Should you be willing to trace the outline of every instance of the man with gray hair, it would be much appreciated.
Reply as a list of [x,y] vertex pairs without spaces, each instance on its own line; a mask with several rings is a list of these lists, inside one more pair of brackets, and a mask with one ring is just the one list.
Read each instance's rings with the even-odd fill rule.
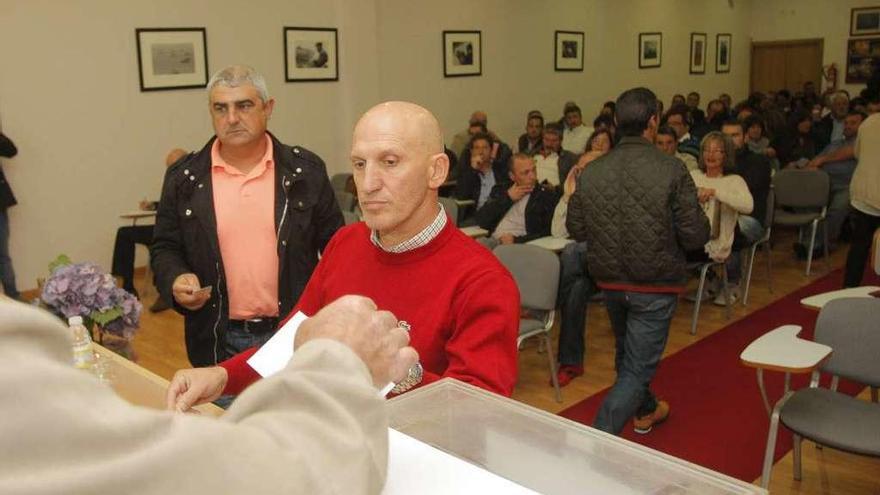
[[838,91],[829,96],[829,103],[830,113],[822,118],[819,122],[814,125],[813,130],[816,143],[816,149],[821,150],[831,143],[837,143],[845,140],[844,133],[844,121],[849,111],[849,99],[848,94],[842,91]]
[[275,332],[279,315],[286,315],[296,304],[318,261],[318,255],[343,222],[323,161],[304,147],[284,145],[266,130],[275,102],[269,96],[264,78],[249,66],[230,66],[217,72],[207,85],[209,109],[216,135],[202,149],[177,162],[166,172],[151,248],[151,261],[159,294],[185,317],[185,336],[189,360],[197,367],[214,365],[247,348],[261,345]]

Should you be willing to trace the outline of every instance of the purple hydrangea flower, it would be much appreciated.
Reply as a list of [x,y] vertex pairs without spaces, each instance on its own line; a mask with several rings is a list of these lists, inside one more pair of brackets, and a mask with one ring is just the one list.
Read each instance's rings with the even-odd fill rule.
[[103,272],[99,266],[93,263],[75,263],[57,267],[46,281],[40,298],[45,304],[65,318],[78,315],[88,319],[93,312],[105,312],[117,307],[123,315],[102,326],[106,331],[130,338],[139,326],[139,321],[143,306],[134,296],[123,289],[117,287],[112,276]]

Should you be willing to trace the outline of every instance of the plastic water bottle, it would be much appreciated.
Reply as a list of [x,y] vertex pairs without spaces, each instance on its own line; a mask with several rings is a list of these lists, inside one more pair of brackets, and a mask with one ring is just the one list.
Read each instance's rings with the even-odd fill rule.
[[68,319],[69,326],[71,330],[73,341],[72,349],[73,351],[73,362],[75,367],[79,369],[92,370],[95,363],[91,338],[89,332],[85,327],[81,316],[73,316]]

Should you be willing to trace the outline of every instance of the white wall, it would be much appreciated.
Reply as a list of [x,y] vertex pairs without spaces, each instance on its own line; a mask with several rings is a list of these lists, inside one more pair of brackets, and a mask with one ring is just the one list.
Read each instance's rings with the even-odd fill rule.
[[[3,164],[21,204],[11,210],[12,252],[21,288],[33,287],[35,278],[45,274],[47,262],[63,251],[76,260],[94,260],[109,268],[118,214],[134,208],[140,198],[157,196],[161,186],[163,156],[171,147],[199,148],[212,134],[203,90],[139,92],[134,28],[206,26],[210,71],[231,63],[248,63],[264,73],[277,104],[270,128],[285,142],[305,145],[322,155],[332,172],[345,170],[352,126],[363,110],[384,99],[404,99],[419,102],[436,113],[449,137],[462,128],[473,109],[487,110],[492,128],[511,144],[522,130],[524,114],[535,107],[554,119],[567,99],[577,101],[591,120],[603,102],[636,85],[650,86],[667,104],[673,93],[699,90],[705,102],[723,92],[743,99],[748,89],[750,39],[826,37],[826,58],[842,62],[850,3],[827,0],[788,1],[714,0],[449,0],[261,0],[247,4],[222,0],[154,0],[146,3],[111,0],[0,0],[0,117],[5,131],[19,144],[20,156]],[[338,27],[340,42],[340,81],[335,83],[284,83],[282,26]],[[482,30],[483,77],[443,78],[441,32],[445,30]],[[585,72],[553,71],[553,36],[555,30],[585,31]],[[638,32],[663,32],[662,68],[637,69]],[[708,33],[707,74],[688,74],[689,34],[693,31]],[[715,74],[715,35],[722,31],[733,35],[731,73]],[[820,19],[834,17],[834,29],[822,29]],[[809,29],[785,26],[787,22],[805,23]]]
[[823,38],[823,65],[837,64],[839,75],[839,88],[848,90],[854,98],[864,88],[864,84],[854,85],[845,83],[847,41],[850,37],[850,13],[852,8],[874,6],[878,5],[878,0],[774,0],[765,3],[759,8],[753,9],[751,13],[751,31],[754,42],[785,40]]
[[[436,112],[451,141],[451,135],[463,129],[472,110],[487,110],[490,127],[512,145],[524,129],[526,112],[539,108],[547,118],[559,118],[566,100],[578,102],[588,123],[595,117],[604,101],[615,99],[622,90],[642,84],[655,90],[667,105],[673,94],[699,91],[706,102],[724,91],[743,99],[748,89],[749,59],[748,23],[750,2],[737,1],[731,8],[726,1],[686,0],[593,0],[484,0],[476,3],[469,0],[383,0],[377,3],[379,24],[378,43],[380,58],[379,85],[382,98],[408,99],[422,104]],[[483,64],[481,77],[443,78],[442,30],[482,30]],[[557,29],[585,32],[585,70],[581,72],[554,72],[554,33]],[[638,69],[638,32],[663,32],[662,67],[652,69]],[[690,32],[707,32],[708,47],[706,75],[689,75]],[[715,35],[721,32],[733,33],[731,72],[727,74],[715,74]]]
[[[94,260],[109,269],[115,229],[122,224],[117,214],[135,209],[140,198],[157,198],[161,187],[165,152],[174,147],[199,149],[212,134],[204,90],[139,92],[135,34],[136,27],[206,27],[210,72],[232,63],[248,63],[265,74],[271,92],[277,101],[270,127],[285,143],[302,144],[322,155],[331,170],[346,168],[351,129],[358,116],[378,99],[374,2],[368,1],[265,0],[258,2],[155,0],[140,2],[109,0],[0,0],[0,115],[4,130],[18,145],[19,157],[4,162],[4,169],[21,204],[9,210],[12,227],[11,250],[20,289],[36,287],[35,278],[46,274],[48,262],[62,251],[75,260]],[[341,41],[339,83],[284,83],[282,26],[295,26],[338,27]],[[139,265],[146,262],[144,250],[139,251]]]

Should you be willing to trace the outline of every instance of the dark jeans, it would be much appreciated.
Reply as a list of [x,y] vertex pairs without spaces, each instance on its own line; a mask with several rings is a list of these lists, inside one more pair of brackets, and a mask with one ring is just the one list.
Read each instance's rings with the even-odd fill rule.
[[844,288],[855,287],[861,285],[866,263],[870,253],[870,248],[874,233],[880,226],[880,217],[869,215],[852,207],[851,214],[853,221],[853,229],[851,237],[849,251],[847,256],[844,279]]
[[643,416],[651,413],[657,408],[657,401],[649,387],[665,348],[671,321],[677,304],[678,294],[645,293],[626,291],[605,291],[605,302],[616,341],[615,365],[617,373],[616,381],[601,405],[593,426],[608,433],[619,434],[632,416]]
[[730,255],[724,264],[727,271],[729,284],[734,285],[739,284],[742,277],[742,253],[744,249],[760,239],[764,234],[764,228],[758,220],[748,215],[739,215],[735,237],[735,241]]
[[586,242],[580,242],[567,245],[560,254],[561,269],[559,290],[557,304],[560,309],[560,332],[558,348],[558,360],[560,365],[583,366],[585,346],[585,334],[586,312],[589,296],[595,292],[595,288],[589,276],[586,264]]
[[6,207],[0,210],[0,278],[5,294],[12,299],[19,299],[20,295],[17,289],[12,261],[9,254],[9,242],[10,232],[8,215]]
[[[227,329],[225,342],[223,344],[223,355],[220,361],[228,359],[237,354],[253,347],[260,347],[268,341],[274,334],[274,332],[266,332],[259,334],[250,333],[246,331],[238,325],[230,324]],[[235,395],[223,395],[213,402],[214,404],[224,409],[228,408],[234,400]]]
[[122,288],[135,294],[133,282],[134,278],[135,244],[141,244],[149,247],[153,237],[153,225],[145,225],[141,226],[129,226],[119,228],[117,232],[113,254],[111,275],[120,276],[123,281]]
[[[840,236],[842,228],[848,217],[852,208],[850,206],[849,181],[842,181],[832,176],[828,208],[826,214],[826,220],[819,222],[817,229],[814,250],[822,252],[824,248],[824,229],[828,228],[828,240],[830,244],[829,249],[836,244]],[[799,234],[799,242],[808,247],[810,239],[811,225],[801,227]]]

